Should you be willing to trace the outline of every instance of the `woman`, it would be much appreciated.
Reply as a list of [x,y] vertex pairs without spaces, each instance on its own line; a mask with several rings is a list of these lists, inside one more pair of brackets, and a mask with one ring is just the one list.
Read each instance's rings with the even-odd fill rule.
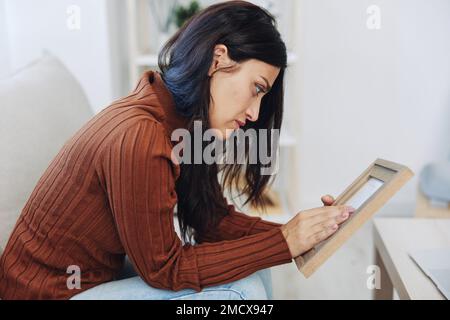
[[[241,175],[247,184],[243,190],[251,204],[264,205],[263,193],[271,177],[261,174],[262,163],[243,165],[193,164],[177,162],[173,155],[174,147],[186,142],[171,139],[174,131],[184,129],[192,134],[195,121],[200,121],[204,129],[214,129],[219,141],[226,142],[235,129],[280,129],[283,109],[283,79],[286,66],[286,48],[275,27],[274,18],[261,8],[243,1],[231,1],[211,6],[188,21],[167,44],[160,54],[160,72],[152,71],[145,72],[133,92],[102,111],[81,128],[64,146],[42,176],[26,204],[0,260],[0,298],[7,299],[258,299],[272,298],[269,267],[288,263],[331,235],[349,215],[349,208],[331,206],[304,211],[285,225],[276,224],[238,212],[224,198],[222,189],[235,184]],[[185,245],[175,233],[173,222],[175,204]],[[129,259],[132,273],[122,277],[126,255]],[[333,198],[322,198],[325,205],[332,205]],[[224,180],[219,183],[218,174],[222,167]]]

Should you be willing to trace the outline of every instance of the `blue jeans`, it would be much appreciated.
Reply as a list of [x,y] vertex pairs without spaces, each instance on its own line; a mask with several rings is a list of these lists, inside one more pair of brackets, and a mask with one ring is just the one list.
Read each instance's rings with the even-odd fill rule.
[[270,269],[261,270],[243,279],[226,284],[204,288],[200,293],[192,289],[187,289],[179,291],[173,291],[155,288],[148,285],[136,274],[131,265],[127,262],[122,273],[117,280],[102,284],[87,290],[72,297],[72,300],[269,300],[273,299],[271,273]]

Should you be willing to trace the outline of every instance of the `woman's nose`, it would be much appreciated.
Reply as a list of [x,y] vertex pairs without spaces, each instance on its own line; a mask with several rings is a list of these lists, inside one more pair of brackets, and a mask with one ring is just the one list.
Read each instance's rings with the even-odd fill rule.
[[251,106],[251,107],[247,109],[246,114],[247,120],[251,121],[252,122],[256,122],[258,119],[259,115],[260,103],[258,103]]

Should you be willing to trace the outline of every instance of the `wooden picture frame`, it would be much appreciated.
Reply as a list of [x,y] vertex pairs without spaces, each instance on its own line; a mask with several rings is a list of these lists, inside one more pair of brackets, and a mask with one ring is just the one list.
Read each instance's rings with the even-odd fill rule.
[[350,219],[341,224],[337,232],[314,248],[301,256],[294,259],[298,269],[307,279],[366,222],[415,174],[410,169],[403,165],[382,159],[377,159],[336,199],[333,205],[351,205],[356,209]]

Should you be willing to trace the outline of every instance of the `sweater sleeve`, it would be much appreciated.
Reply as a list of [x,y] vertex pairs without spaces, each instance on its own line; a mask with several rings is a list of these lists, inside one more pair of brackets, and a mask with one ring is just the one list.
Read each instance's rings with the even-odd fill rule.
[[198,238],[199,243],[208,242],[215,242],[225,240],[230,240],[237,239],[244,236],[257,234],[263,232],[271,230],[275,228],[279,228],[283,225],[281,224],[263,220],[259,217],[250,216],[236,210],[234,205],[228,204],[228,214],[222,218],[215,229],[210,229],[207,233]]
[[138,273],[145,282],[153,287],[172,290],[191,289],[200,291],[205,287],[227,283],[241,279],[259,270],[293,261],[289,248],[280,228],[276,228],[255,234],[241,237],[237,239],[195,245],[187,244],[183,245],[175,231],[173,219],[173,210],[177,200],[175,182],[179,175],[179,167],[171,161],[171,144],[163,129],[162,125],[150,119],[137,122],[119,134],[102,149],[96,164],[96,169],[105,190],[119,237],[126,252]]

